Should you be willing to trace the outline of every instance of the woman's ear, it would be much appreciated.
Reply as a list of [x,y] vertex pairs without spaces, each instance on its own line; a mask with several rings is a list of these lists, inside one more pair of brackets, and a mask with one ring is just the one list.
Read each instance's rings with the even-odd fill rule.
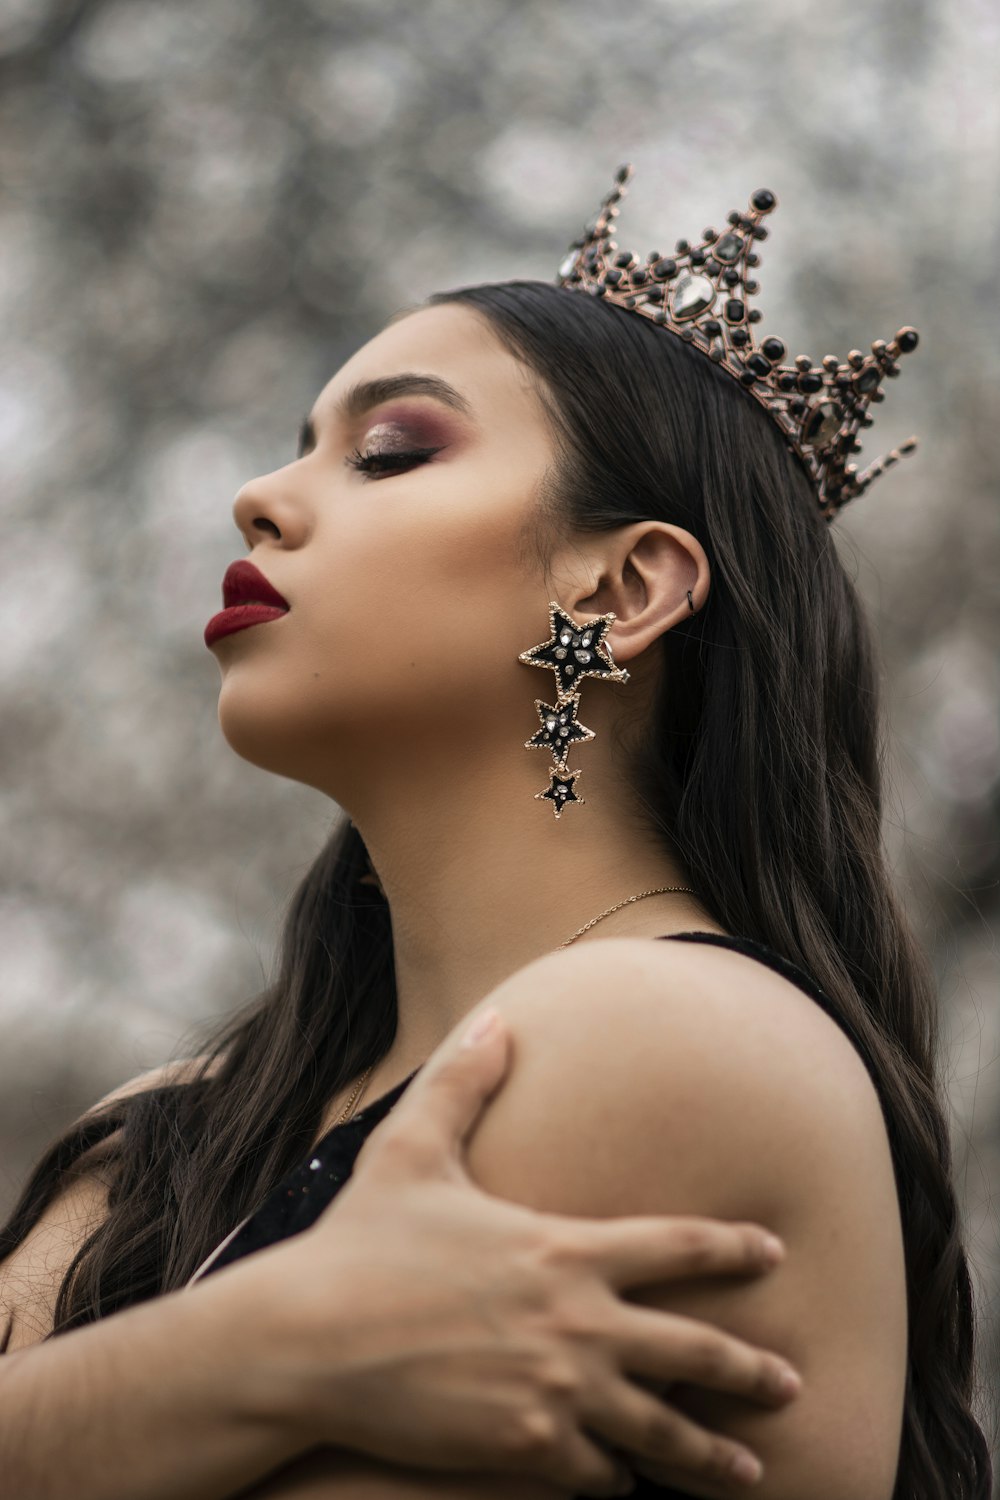
[[566,606],[575,617],[614,611],[617,618],[612,628],[614,655],[619,663],[641,654],[658,636],[703,608],[710,589],[710,566],[703,546],[688,529],[650,520],[603,535],[604,551],[593,558],[592,578],[599,574],[599,586]]

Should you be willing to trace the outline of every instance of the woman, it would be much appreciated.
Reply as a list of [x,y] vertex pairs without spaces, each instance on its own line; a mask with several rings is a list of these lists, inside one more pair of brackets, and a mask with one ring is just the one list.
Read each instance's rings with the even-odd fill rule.
[[[658,1282],[629,1298],[706,1321],[788,1356],[805,1374],[801,1396],[768,1409],[692,1380],[670,1390],[672,1405],[762,1456],[761,1495],[878,1500],[989,1495],[989,1454],[973,1413],[972,1309],[934,1051],[931,985],[894,900],[880,847],[875,678],[867,629],[826,524],[870,479],[845,462],[880,384],[915,334],[819,371],[784,364],[779,340],[754,347],[746,305],[773,195],[759,192],[726,233],[640,268],[607,234],[627,172],[553,286],[528,281],[456,290],[394,320],[340,369],[317,400],[296,461],[243,487],[234,514],[253,561],[233,565],[206,637],[221,663],[220,723],[230,745],[251,762],[326,791],[348,814],[295,897],[276,986],[221,1034],[183,1080],[120,1100],[38,1170],[4,1249],[23,1238],[65,1159],[106,1131],[115,1183],[107,1213],[62,1285],[53,1321],[62,1330],[194,1279],[190,1301],[311,1234],[359,1192],[385,1126],[428,1058],[485,994],[514,1035],[510,1076],[470,1135],[468,1169],[482,1188],[529,1208],[590,1216],[687,1213],[768,1224],[788,1246],[779,1275]],[[292,1462],[254,1495],[573,1494],[558,1475],[511,1485],[420,1453],[379,1455],[384,1409],[358,1401],[356,1439]],[[733,1487],[664,1462],[635,1492],[728,1495]],[[634,1450],[635,1388],[605,1418],[596,1443]],[[554,671],[532,721],[522,665]],[[352,1263],[359,1289],[379,1283],[379,1256]],[[389,1198],[383,1242],[406,1232]],[[552,1374],[572,1410],[577,1372]],[[518,747],[552,753],[547,787],[539,788],[538,757]]]

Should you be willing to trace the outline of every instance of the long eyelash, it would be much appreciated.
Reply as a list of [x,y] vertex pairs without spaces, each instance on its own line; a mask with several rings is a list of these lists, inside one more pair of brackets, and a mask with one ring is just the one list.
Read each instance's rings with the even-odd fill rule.
[[425,462],[435,454],[441,450],[439,446],[406,452],[378,452],[362,454],[356,447],[345,462],[362,473],[369,474],[393,472],[396,468],[408,463],[418,463]]

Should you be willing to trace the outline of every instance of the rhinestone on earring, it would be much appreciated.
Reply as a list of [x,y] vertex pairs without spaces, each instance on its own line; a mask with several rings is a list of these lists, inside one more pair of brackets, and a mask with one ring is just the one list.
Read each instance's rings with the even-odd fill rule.
[[576,794],[574,783],[584,773],[568,768],[567,757],[572,745],[595,738],[593,731],[578,721],[579,698],[578,684],[588,676],[624,683],[630,679],[628,671],[615,665],[607,633],[617,617],[614,612],[608,612],[581,625],[554,601],[548,602],[550,639],[519,654],[518,660],[524,664],[554,671],[557,689],[556,704],[534,699],[541,726],[523,747],[548,750],[553,758],[549,788],[534,795],[536,799],[551,800],[556,819],[568,803],[587,801]]

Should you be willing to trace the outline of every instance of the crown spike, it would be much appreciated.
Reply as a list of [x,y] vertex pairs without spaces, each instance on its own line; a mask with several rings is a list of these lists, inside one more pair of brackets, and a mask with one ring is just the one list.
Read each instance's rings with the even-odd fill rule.
[[917,347],[919,335],[910,325],[899,330],[891,341],[873,340],[870,355],[853,348],[844,362],[831,354],[823,357],[820,368],[804,353],[785,363],[785,343],[772,335],[757,343],[752,330],[763,314],[749,304],[760,284],[747,273],[761,261],[755,246],[769,234],[762,221],[779,205],[776,195],[766,188],[753,192],[746,212],[730,211],[723,233],[707,227],[698,243],[681,238],[670,256],[651,252],[642,263],[632,252],[620,251],[610,232],[634,169],[631,163],[620,165],[613,185],[581,239],[574,241],[557,274],[557,284],[596,296],[666,327],[733,376],[768,413],[806,469],[815,488],[823,518],[829,522],[845,504],[917,445],[913,437],[859,472],[846,458],[860,450],[859,431],[873,424],[867,408],[884,400],[883,380],[899,376],[899,358]]

